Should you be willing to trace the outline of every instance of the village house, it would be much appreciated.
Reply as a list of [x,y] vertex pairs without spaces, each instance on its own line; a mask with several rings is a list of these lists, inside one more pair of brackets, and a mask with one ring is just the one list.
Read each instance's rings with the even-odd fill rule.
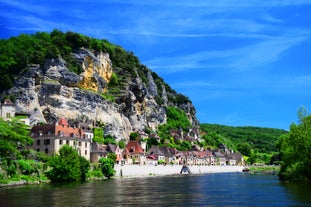
[[213,153],[213,154],[215,158],[215,163],[216,165],[220,165],[222,166],[226,165],[227,161],[224,155],[225,154],[220,153],[222,152],[216,151],[214,152]]
[[59,121],[54,124],[45,124],[33,126],[31,129],[31,133],[30,135],[34,140],[33,144],[29,147],[39,152],[44,152],[49,155],[56,154],[63,145],[68,145],[73,147],[80,155],[84,157],[88,160],[90,160],[91,143],[91,139],[85,138],[85,134],[82,128],[74,126],[70,126],[65,118],[61,118]]
[[122,156],[122,152],[118,145],[110,144],[106,145],[104,144],[100,144],[96,142],[92,142],[91,145],[90,161],[94,163],[98,162],[100,158],[105,157],[107,157],[109,153],[112,153],[116,155],[116,164],[121,164]]
[[225,156],[227,161],[227,165],[244,165],[244,160],[242,154],[238,153],[229,153],[225,154]]
[[16,108],[15,104],[8,99],[5,99],[2,105],[0,102],[0,117],[4,119],[2,120],[8,121],[12,119],[13,117],[17,117],[19,118],[18,120],[19,122],[24,124],[30,126],[30,123],[29,114],[25,113],[18,113],[16,112]]
[[0,114],[1,118],[2,118],[7,121],[8,120],[15,116],[15,104],[13,103],[8,99],[7,99],[5,100],[4,101],[2,105],[0,102]]
[[161,150],[160,150],[158,146],[154,146],[155,145],[151,146],[151,147],[146,154],[146,158],[147,164],[153,165],[157,165],[159,160],[165,161],[165,157]]
[[126,146],[123,152],[123,158],[124,164],[146,164],[146,159],[144,151],[140,145],[138,141],[129,141]]
[[100,158],[105,157],[106,157],[108,153],[106,149],[107,147],[107,145],[101,144],[96,142],[92,142],[91,145],[90,158],[90,162],[95,163],[97,163],[98,162]]
[[110,144],[108,144],[106,150],[109,153],[107,154],[112,153],[116,155],[116,161],[115,159],[116,164],[121,164],[122,156],[122,151],[118,145]]

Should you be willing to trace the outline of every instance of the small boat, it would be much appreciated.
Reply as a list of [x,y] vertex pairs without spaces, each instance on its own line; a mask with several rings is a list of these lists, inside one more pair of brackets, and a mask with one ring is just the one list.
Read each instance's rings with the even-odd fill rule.
[[246,173],[250,171],[249,168],[245,167],[242,169],[243,170],[241,171]]

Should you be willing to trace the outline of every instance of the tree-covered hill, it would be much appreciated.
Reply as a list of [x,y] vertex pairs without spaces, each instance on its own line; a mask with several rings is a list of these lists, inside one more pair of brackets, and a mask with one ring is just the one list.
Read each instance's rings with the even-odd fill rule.
[[204,140],[209,141],[211,146],[216,146],[221,142],[238,151],[239,151],[245,155],[249,154],[251,149],[255,150],[261,153],[272,153],[277,151],[276,142],[280,136],[288,133],[287,131],[279,129],[247,126],[243,127],[237,127],[229,126],[214,124],[201,124],[200,127],[202,131],[207,132],[203,136]]

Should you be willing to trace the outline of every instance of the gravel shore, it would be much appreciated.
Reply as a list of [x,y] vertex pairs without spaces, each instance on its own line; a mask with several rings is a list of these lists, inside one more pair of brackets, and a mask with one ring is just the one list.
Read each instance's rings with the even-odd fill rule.
[[[126,165],[122,166],[120,165],[116,165],[115,167],[116,173],[114,177],[139,177],[154,176],[175,175],[180,174],[182,167],[182,165],[165,165],[167,166],[161,165],[156,166],[152,165]],[[188,166],[192,174],[217,173],[232,172],[242,172],[243,166],[198,166],[192,165],[194,166]]]

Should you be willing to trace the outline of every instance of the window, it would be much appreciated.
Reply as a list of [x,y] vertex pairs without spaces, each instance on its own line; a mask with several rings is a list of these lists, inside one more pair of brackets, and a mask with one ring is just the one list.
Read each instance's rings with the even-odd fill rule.
[[87,150],[85,150],[85,155],[87,155]]
[[62,145],[63,144],[63,140],[59,140],[59,145]]
[[50,139],[45,139],[44,141],[44,145],[49,145],[50,143]]
[[48,148],[46,148],[45,151],[46,154],[48,154]]
[[87,141],[85,144],[85,148],[87,148]]
[[39,147],[40,143],[40,140],[37,140],[37,144]]
[[69,140],[66,140],[66,145],[69,145]]
[[6,113],[6,117],[9,118],[11,117],[11,114],[10,113]]
[[81,142],[79,140],[79,146],[81,146]]
[[37,152],[40,152],[40,149],[37,149]]

